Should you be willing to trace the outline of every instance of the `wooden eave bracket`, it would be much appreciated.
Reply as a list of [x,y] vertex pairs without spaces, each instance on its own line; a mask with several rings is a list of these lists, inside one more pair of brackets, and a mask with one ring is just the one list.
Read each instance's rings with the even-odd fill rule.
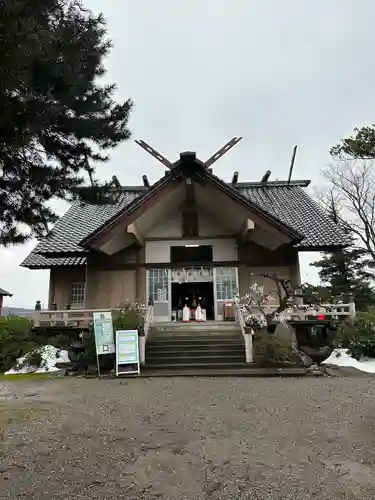
[[247,219],[239,235],[239,238],[237,238],[241,241],[245,241],[247,239],[248,233],[252,230],[254,230],[255,226],[254,222],[250,219]]
[[132,223],[128,226],[127,227],[127,233],[132,234],[133,234],[138,242],[141,246],[144,246],[144,239],[139,230],[135,224],[136,223]]

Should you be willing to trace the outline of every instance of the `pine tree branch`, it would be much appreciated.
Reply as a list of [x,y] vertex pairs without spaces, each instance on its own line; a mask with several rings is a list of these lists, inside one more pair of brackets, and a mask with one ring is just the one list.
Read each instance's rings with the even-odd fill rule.
[[108,161],[108,152],[130,137],[128,122],[133,102],[116,103],[113,99],[116,85],[103,85],[97,78],[105,74],[103,60],[112,46],[106,35],[106,29],[103,15],[95,16],[77,0],[47,0],[39,3],[22,0],[11,2],[0,0],[1,27],[0,32],[0,82],[2,90],[0,97],[0,198],[2,205],[0,212],[0,243],[18,243],[33,236],[45,234],[49,225],[56,220],[56,214],[45,207],[54,198],[70,201],[77,199],[90,202],[109,203],[114,199],[108,193],[109,182],[95,181],[95,170],[90,163]]

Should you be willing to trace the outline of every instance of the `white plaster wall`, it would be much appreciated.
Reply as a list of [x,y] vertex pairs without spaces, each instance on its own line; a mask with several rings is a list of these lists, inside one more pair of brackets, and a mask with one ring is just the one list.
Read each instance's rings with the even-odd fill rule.
[[213,260],[217,262],[224,261],[234,261],[238,259],[237,243],[235,239],[227,238],[223,239],[210,239],[188,240],[174,240],[152,241],[146,241],[145,245],[146,259],[146,263],[170,263],[170,246],[182,246],[191,244],[208,245],[212,245],[213,249]]
[[182,235],[182,216],[180,211],[178,211],[169,217],[157,222],[156,226],[147,233],[147,238],[156,238],[160,237],[167,238],[180,238]]
[[[172,215],[157,222],[156,226],[149,231],[146,236],[148,238],[182,238],[182,213],[180,209]],[[218,235],[228,235],[234,232],[221,226],[217,221],[212,219],[209,214],[203,213],[198,214],[199,222],[198,220],[199,236],[202,237],[210,237]]]
[[199,235],[205,237],[210,237],[220,235],[220,236],[233,234],[233,231],[224,227],[215,220],[208,214],[200,213],[199,216]]

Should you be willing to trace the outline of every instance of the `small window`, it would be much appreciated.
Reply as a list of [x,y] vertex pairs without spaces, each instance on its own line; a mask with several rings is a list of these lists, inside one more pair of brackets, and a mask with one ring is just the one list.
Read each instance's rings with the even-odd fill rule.
[[170,255],[171,255],[170,259],[172,264],[178,264],[199,263],[197,264],[209,263],[213,261],[213,252],[212,245],[197,245],[190,246],[170,246]]
[[76,282],[71,284],[70,297],[70,304],[72,308],[83,308],[85,304],[85,282]]

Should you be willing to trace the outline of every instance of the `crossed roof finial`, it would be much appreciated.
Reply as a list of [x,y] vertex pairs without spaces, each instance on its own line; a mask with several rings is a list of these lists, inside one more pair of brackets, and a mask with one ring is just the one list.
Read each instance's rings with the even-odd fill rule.
[[[239,142],[241,141],[243,137],[235,137],[229,141],[221,148],[215,153],[205,162],[203,162],[206,168],[210,167],[225,154]],[[165,166],[170,169],[172,169],[174,164],[175,163],[171,162],[146,142],[142,140],[135,140],[135,143],[141,147],[160,162]]]

